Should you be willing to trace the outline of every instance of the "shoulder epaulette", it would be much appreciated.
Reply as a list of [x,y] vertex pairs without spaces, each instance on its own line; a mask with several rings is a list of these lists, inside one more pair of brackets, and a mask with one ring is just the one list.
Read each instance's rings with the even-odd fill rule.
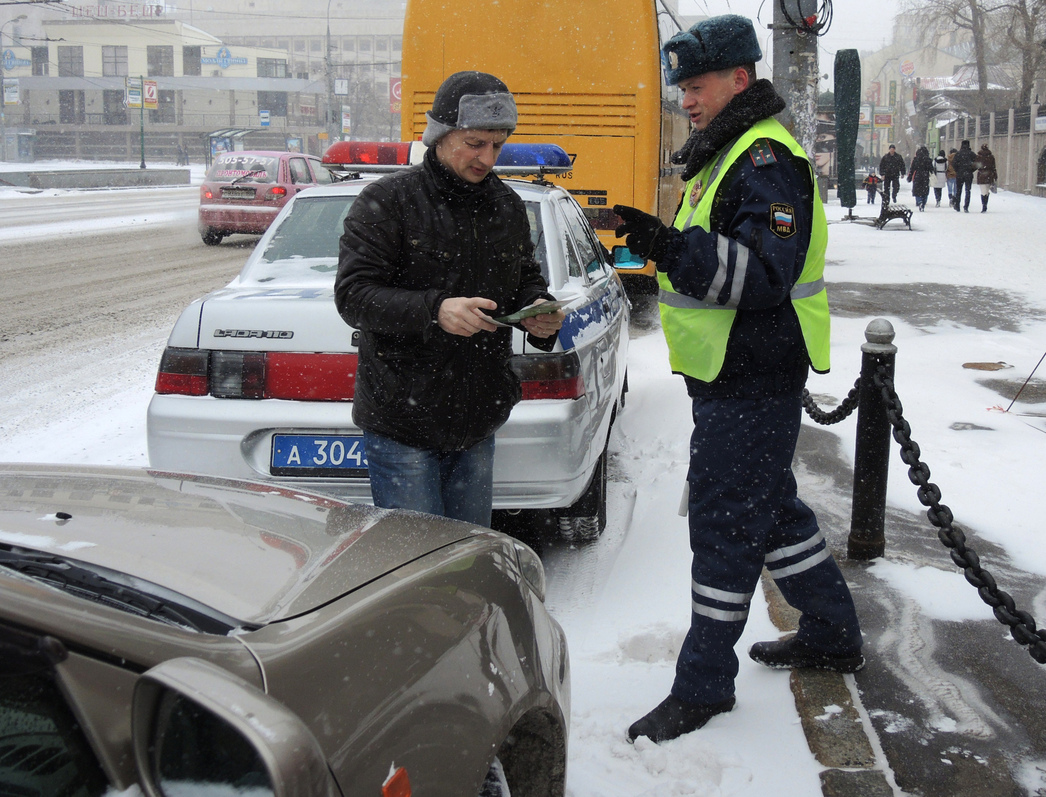
[[771,142],[764,138],[754,142],[748,151],[754,165],[758,167],[770,165],[778,161],[771,147]]

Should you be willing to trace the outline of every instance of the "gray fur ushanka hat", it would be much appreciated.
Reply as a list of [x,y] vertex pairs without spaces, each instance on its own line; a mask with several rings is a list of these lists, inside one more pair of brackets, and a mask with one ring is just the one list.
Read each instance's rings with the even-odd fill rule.
[[443,81],[436,93],[431,111],[426,114],[427,125],[422,137],[422,143],[430,148],[448,133],[457,129],[507,130],[511,133],[517,125],[517,111],[514,99],[504,82],[492,75],[476,71],[464,71],[453,74]]
[[763,58],[752,22],[746,17],[730,14],[712,17],[696,24],[687,31],[678,33],[666,42],[662,49],[665,83],[671,86],[694,76],[757,62]]

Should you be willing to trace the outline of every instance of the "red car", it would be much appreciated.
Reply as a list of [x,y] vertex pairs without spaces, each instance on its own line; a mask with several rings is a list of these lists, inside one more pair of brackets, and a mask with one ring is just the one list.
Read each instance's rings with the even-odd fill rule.
[[298,153],[271,151],[234,151],[219,155],[208,170],[201,188],[201,200],[198,219],[198,228],[205,245],[218,245],[225,236],[236,233],[260,234],[265,232],[287,201],[300,190],[332,181],[332,177],[319,158]]

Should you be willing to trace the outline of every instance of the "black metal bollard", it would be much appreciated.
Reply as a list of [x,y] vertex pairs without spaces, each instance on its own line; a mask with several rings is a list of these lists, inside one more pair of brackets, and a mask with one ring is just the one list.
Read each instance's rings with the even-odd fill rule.
[[880,366],[885,367],[889,376],[893,378],[897,348],[892,343],[895,333],[891,323],[884,319],[874,319],[866,328],[866,343],[861,346],[863,354],[859,389],[851,525],[848,541],[848,559],[869,560],[883,555],[885,551],[884,527],[889,457],[891,444],[890,425],[880,390],[875,387],[874,376]]

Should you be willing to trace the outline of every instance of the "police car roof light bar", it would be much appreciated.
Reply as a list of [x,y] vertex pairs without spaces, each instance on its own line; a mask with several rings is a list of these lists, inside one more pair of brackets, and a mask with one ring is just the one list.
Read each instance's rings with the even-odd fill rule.
[[[335,143],[328,148],[322,157],[322,164],[335,175],[342,176],[396,171],[421,162],[426,148],[419,142],[372,142],[344,141]],[[538,176],[548,174],[560,174],[571,170],[572,164],[570,157],[560,146],[551,144],[508,143],[502,149],[494,168],[495,172],[509,176]]]

